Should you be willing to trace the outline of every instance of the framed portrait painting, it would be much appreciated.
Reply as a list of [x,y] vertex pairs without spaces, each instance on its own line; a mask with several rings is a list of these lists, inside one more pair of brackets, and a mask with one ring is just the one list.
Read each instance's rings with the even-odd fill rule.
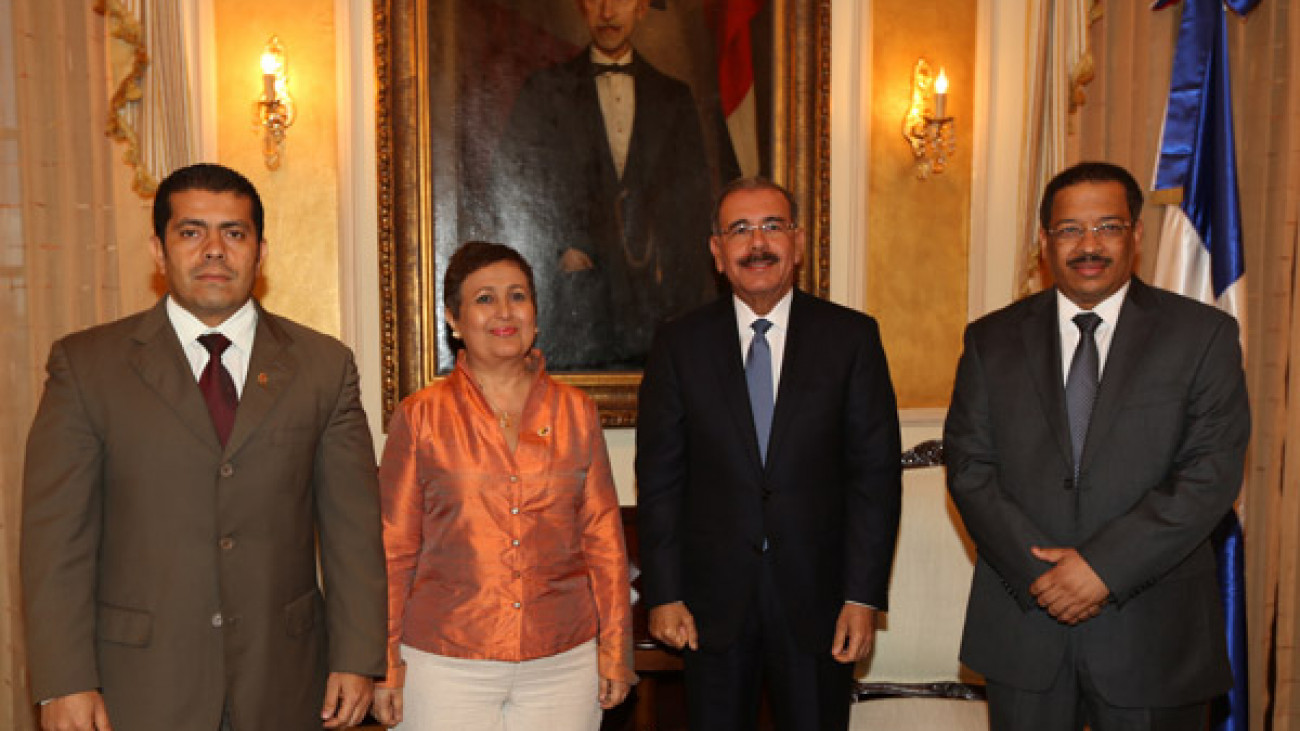
[[719,296],[727,287],[715,271],[708,246],[716,191],[738,175],[766,175],[794,191],[808,242],[800,285],[824,297],[828,286],[828,138],[829,0],[376,0],[377,108],[383,381],[385,418],[402,398],[451,370],[456,358],[444,314],[443,274],[451,254],[467,240],[507,243],[526,257],[534,272],[540,347],[552,375],[586,389],[597,402],[606,426],[633,426],[641,369],[658,324]]

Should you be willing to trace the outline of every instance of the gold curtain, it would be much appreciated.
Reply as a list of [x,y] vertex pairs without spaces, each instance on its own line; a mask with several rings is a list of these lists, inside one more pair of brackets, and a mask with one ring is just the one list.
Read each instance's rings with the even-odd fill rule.
[[26,681],[17,562],[23,444],[43,381],[43,365],[53,338],[119,316],[120,302],[113,170],[115,150],[103,131],[108,109],[105,18],[93,13],[89,3],[7,0],[0,8],[0,57],[0,272],[0,394],[0,555],[3,577],[0,581],[0,728],[27,731],[35,727]]
[[[1300,214],[1300,55],[1300,4],[1293,0],[1264,0],[1247,18],[1229,14],[1230,49],[1247,280],[1247,375],[1253,411],[1253,436],[1243,495],[1246,542],[1251,730],[1300,730],[1300,649],[1297,645],[1300,617],[1300,457],[1287,458],[1286,444],[1300,445],[1300,408],[1287,408],[1300,399],[1300,300],[1295,296],[1300,279],[1296,271],[1297,219]],[[1107,3],[1105,18],[1091,29],[1098,69],[1072,141],[1070,160],[1107,159],[1130,168],[1142,183],[1150,184],[1155,163],[1181,6],[1158,12],[1136,3]],[[1150,205],[1144,217],[1147,229],[1140,271],[1149,279],[1155,265],[1162,205]]]
[[1085,88],[1094,78],[1095,60],[1090,44],[1089,26],[1102,16],[1100,0],[1042,0],[1027,4],[1024,124],[1026,139],[1022,154],[1017,229],[1021,237],[1017,253],[1014,297],[1019,298],[1040,290],[1045,286],[1039,261],[1037,202],[1043,187],[1064,166],[1069,152],[1067,131],[1072,124],[1073,114],[1086,97]]

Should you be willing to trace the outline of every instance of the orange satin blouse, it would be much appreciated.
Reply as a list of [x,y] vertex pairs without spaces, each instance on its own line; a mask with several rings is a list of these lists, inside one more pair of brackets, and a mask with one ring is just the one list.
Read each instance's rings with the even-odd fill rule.
[[600,676],[632,683],[630,584],[619,507],[597,410],[585,393],[548,377],[540,356],[535,354],[536,372],[523,412],[516,452],[510,452],[498,419],[461,359],[451,375],[405,399],[391,421],[380,473],[389,598],[388,687],[403,685],[399,643],[436,654],[460,658],[520,661],[554,655],[597,637]]

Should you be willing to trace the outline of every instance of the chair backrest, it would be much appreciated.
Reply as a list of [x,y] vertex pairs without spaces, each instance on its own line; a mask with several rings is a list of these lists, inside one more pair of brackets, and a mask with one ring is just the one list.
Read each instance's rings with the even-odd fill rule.
[[974,560],[974,547],[947,492],[943,465],[943,446],[940,440],[928,440],[903,453],[904,481],[902,511],[890,593],[890,609],[878,633],[874,655],[859,667],[859,697],[898,696],[980,697],[979,677],[962,667],[957,658]]

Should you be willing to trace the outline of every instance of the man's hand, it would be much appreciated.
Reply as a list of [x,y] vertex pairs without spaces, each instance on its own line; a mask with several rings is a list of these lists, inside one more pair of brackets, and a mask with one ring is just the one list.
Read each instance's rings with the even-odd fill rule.
[[328,675],[325,696],[321,711],[321,718],[324,728],[333,729],[347,728],[358,725],[363,719],[371,703],[373,691],[373,680],[365,676],[343,672],[332,672]]
[[43,731],[111,731],[112,727],[109,721],[102,696],[98,691],[84,691],[55,698],[40,708],[40,723]]
[[382,725],[390,728],[401,723],[403,716],[403,688],[387,688],[379,687],[374,689],[374,698],[372,710],[372,715]]
[[1097,616],[1109,596],[1110,591],[1088,563],[1072,548],[1042,548],[1035,546],[1030,549],[1035,558],[1055,565],[1031,584],[1030,591],[1040,606],[1059,622],[1074,625]]
[[835,660],[841,663],[853,663],[867,657],[873,648],[876,629],[876,611],[870,607],[852,603],[845,603],[837,620],[831,653]]
[[648,618],[649,630],[652,636],[674,649],[681,649],[685,646],[698,651],[698,636],[693,616],[683,602],[679,601],[650,608]]
[[566,273],[570,273],[594,269],[594,265],[588,254],[578,249],[570,247],[563,252],[560,262],[561,270]]
[[626,697],[631,687],[629,683],[609,678],[601,678],[599,688],[599,703],[602,709],[609,710],[620,704]]

